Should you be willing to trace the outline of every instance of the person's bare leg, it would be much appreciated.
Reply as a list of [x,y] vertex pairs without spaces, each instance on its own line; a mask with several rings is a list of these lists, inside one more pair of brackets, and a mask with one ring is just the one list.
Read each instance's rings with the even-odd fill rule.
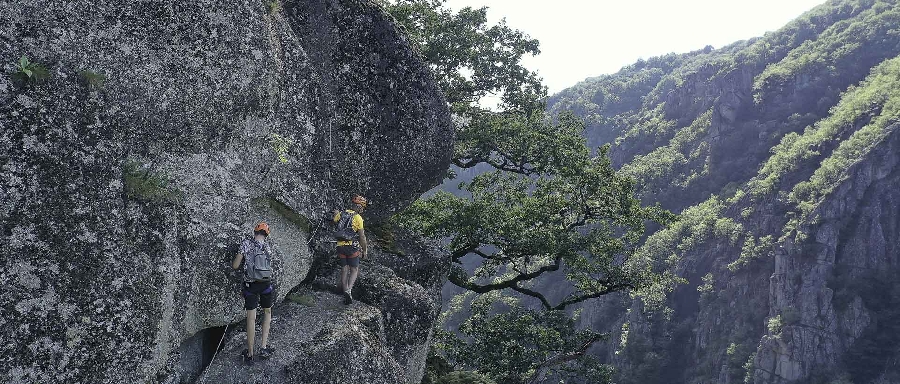
[[262,325],[261,346],[263,349],[267,348],[268,337],[270,328],[271,318],[271,308],[263,308],[264,316]]
[[248,356],[254,356],[255,329],[256,315],[256,309],[252,310],[248,310],[247,312],[246,327],[248,348]]
[[342,268],[341,284],[341,288],[340,286],[342,292],[345,292],[349,290],[349,284],[350,266],[346,265]]
[[348,281],[348,288],[345,289],[348,291],[352,291],[352,289],[358,276],[359,269],[358,265],[357,267],[349,267],[350,269],[350,275]]

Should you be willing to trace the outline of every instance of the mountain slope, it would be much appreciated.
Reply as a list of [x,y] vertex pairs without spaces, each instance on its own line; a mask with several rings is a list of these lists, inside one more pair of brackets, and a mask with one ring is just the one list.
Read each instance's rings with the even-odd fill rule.
[[898,285],[886,278],[897,269],[893,244],[900,240],[900,226],[896,225],[898,193],[887,186],[894,180],[900,95],[900,6],[895,0],[829,1],[773,33],[725,47],[640,61],[612,75],[590,79],[551,98],[548,108],[555,113],[569,108],[589,120],[587,134],[592,145],[609,143],[615,164],[638,181],[643,198],[682,213],[682,222],[649,238],[643,250],[664,258],[675,255],[679,273],[690,281],[669,297],[666,310],[642,309],[640,302],[602,303],[585,309],[585,324],[602,329],[627,329],[620,351],[597,350],[620,368],[620,382],[764,383],[817,382],[846,378],[854,383],[890,382],[900,340],[876,336],[892,331]]

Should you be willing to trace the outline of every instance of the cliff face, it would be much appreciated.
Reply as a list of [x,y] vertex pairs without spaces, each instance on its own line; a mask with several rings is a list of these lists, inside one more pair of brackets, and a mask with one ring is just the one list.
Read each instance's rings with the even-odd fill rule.
[[[0,78],[0,243],[6,285],[0,308],[0,382],[153,382],[190,379],[206,357],[190,357],[202,342],[202,331],[242,320],[242,305],[237,294],[239,280],[228,265],[237,245],[259,219],[271,224],[279,299],[303,280],[313,281],[329,251],[315,248],[322,240],[322,211],[341,206],[353,192],[370,197],[369,223],[375,223],[438,183],[448,165],[453,137],[447,108],[427,69],[380,10],[367,0],[340,0],[224,3],[200,0],[191,2],[0,1],[0,63],[7,74]],[[419,272],[430,277],[397,277],[387,271],[376,274],[418,293],[405,295],[387,289],[371,299],[363,317],[382,316],[403,305],[430,308],[436,290],[423,282],[441,280],[440,269]],[[426,346],[428,335],[416,330],[416,340],[372,339],[413,382],[425,358],[400,349]],[[15,65],[23,55],[49,71],[48,79],[28,80]],[[428,252],[413,246],[406,258]],[[422,309],[425,323],[434,317]]]
[[899,381],[897,323],[896,243],[900,240],[896,184],[897,140],[900,61],[900,15],[897,1],[833,1],[823,4],[779,30],[745,42],[639,62],[613,75],[591,79],[551,98],[550,110],[574,109],[589,120],[587,135],[593,144],[611,143],[614,162],[637,180],[644,199],[681,213],[681,221],[649,238],[642,250],[662,259],[677,260],[676,271],[690,282],[676,289],[662,308],[649,308],[639,300],[618,298],[584,307],[581,324],[613,332],[615,342],[593,351],[618,367],[622,383],[883,383]]

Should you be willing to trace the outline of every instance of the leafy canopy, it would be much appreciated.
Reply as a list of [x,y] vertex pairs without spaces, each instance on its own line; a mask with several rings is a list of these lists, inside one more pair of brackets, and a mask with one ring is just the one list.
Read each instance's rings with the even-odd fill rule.
[[[535,382],[551,377],[560,378],[578,378],[582,382],[608,382],[612,372],[610,367],[599,364],[595,359],[585,356],[587,349],[596,341],[605,340],[608,336],[589,330],[577,330],[573,319],[563,311],[544,311],[525,308],[512,298],[502,298],[497,292],[485,295],[481,295],[472,301],[470,317],[461,324],[457,333],[438,331],[439,345],[451,360],[458,362],[465,369],[477,369],[501,383]],[[498,300],[503,303],[500,311],[496,311]],[[566,364],[577,360],[579,364]]]
[[[453,266],[448,280],[476,295],[477,308],[457,331],[441,333],[439,348],[458,368],[482,372],[498,383],[520,383],[544,377],[562,377],[572,372],[591,375],[601,382],[610,372],[586,355],[585,351],[603,336],[590,331],[576,331],[573,318],[563,309],[581,302],[624,290],[646,290],[667,286],[671,276],[661,272],[658,263],[635,252],[649,222],[667,224],[673,217],[657,207],[643,207],[634,196],[634,181],[614,171],[604,147],[592,155],[582,135],[583,121],[566,112],[552,119],[545,111],[546,91],[537,75],[520,65],[523,55],[539,53],[538,42],[504,24],[487,25],[485,8],[450,11],[438,0],[383,1],[382,6],[393,16],[433,71],[454,115],[456,134],[454,164],[460,168],[490,169],[459,185],[459,193],[440,192],[417,202],[393,219],[399,224],[429,237],[445,239]],[[572,293],[559,300],[538,288],[535,281],[552,273],[565,279],[555,287]],[[473,274],[463,267],[463,258],[475,258],[481,262]],[[497,108],[485,108],[481,102],[488,96],[500,97]],[[514,297],[527,297],[532,301],[520,304]]]

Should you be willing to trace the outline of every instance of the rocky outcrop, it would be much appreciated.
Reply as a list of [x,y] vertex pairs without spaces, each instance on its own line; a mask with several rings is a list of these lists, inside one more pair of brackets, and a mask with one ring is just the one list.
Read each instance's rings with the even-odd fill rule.
[[[416,383],[421,382],[432,331],[440,312],[440,289],[449,265],[437,250],[421,246],[420,242],[405,240],[393,245],[391,252],[375,248],[361,266],[360,277],[354,289],[355,303],[344,307],[337,285],[340,268],[329,254],[327,246],[316,247],[321,257],[309,280],[273,310],[272,340],[277,349],[274,358],[255,362],[249,370],[234,369],[244,365],[239,356],[247,343],[243,332],[234,333],[199,382],[222,383],[371,383],[375,384]],[[386,264],[403,271],[419,265],[434,267],[411,274],[397,274]],[[418,284],[415,280],[435,280],[436,284]]]
[[604,131],[588,142],[610,142],[613,161],[638,181],[641,195],[648,204],[659,203],[683,216],[670,230],[653,235],[645,248],[657,260],[676,260],[674,271],[688,281],[670,295],[659,311],[617,297],[584,306],[581,324],[612,334],[617,343],[594,348],[593,353],[619,368],[617,383],[839,383],[876,384],[900,382],[898,324],[900,303],[896,282],[897,204],[896,182],[897,60],[900,44],[896,1],[837,0],[822,4],[781,29],[755,39],[719,48],[648,59],[622,69],[619,73],[585,81],[553,99],[559,106],[584,107],[590,132]]
[[[425,66],[377,6],[365,0],[330,0],[221,3],[203,0],[191,2],[100,2],[46,0],[28,3],[0,1],[0,64],[8,74],[22,54],[49,70],[50,78],[28,81],[0,76],[0,247],[5,251],[0,265],[7,282],[0,309],[0,381],[15,383],[87,382],[91,383],[166,381],[177,368],[196,363],[183,361],[186,343],[199,331],[240,321],[243,311],[236,295],[238,280],[227,267],[236,245],[260,219],[272,224],[279,298],[307,277],[316,259],[309,243],[324,210],[336,207],[357,191],[374,202],[366,218],[375,223],[439,182],[449,162],[452,133],[445,102]],[[390,353],[415,354],[395,346]]]
[[229,334],[224,347],[218,354],[203,376],[197,380],[201,383],[295,383],[403,382],[403,371],[383,346],[384,340],[384,326],[378,309],[362,304],[343,306],[338,295],[316,291],[300,290],[294,293],[299,296],[301,303],[286,301],[274,308],[270,343],[276,352],[269,358],[246,362],[241,358],[241,351],[247,347],[243,330]]
[[[896,306],[900,301],[895,286],[899,253],[896,240],[900,238],[900,198],[896,190],[900,177],[900,124],[889,127],[888,137],[869,153],[866,160],[853,166],[847,179],[828,196],[811,215],[816,218],[799,227],[800,233],[808,234],[808,240],[797,242],[790,238],[775,255],[775,270],[770,279],[770,318],[781,318],[782,327],[772,330],[762,341],[755,360],[754,383],[788,383],[803,379],[824,377],[827,373],[847,369],[859,382],[871,382],[884,372],[898,342],[896,322],[900,319]],[[865,356],[877,352],[882,356]],[[875,361],[854,361],[861,358]]]

